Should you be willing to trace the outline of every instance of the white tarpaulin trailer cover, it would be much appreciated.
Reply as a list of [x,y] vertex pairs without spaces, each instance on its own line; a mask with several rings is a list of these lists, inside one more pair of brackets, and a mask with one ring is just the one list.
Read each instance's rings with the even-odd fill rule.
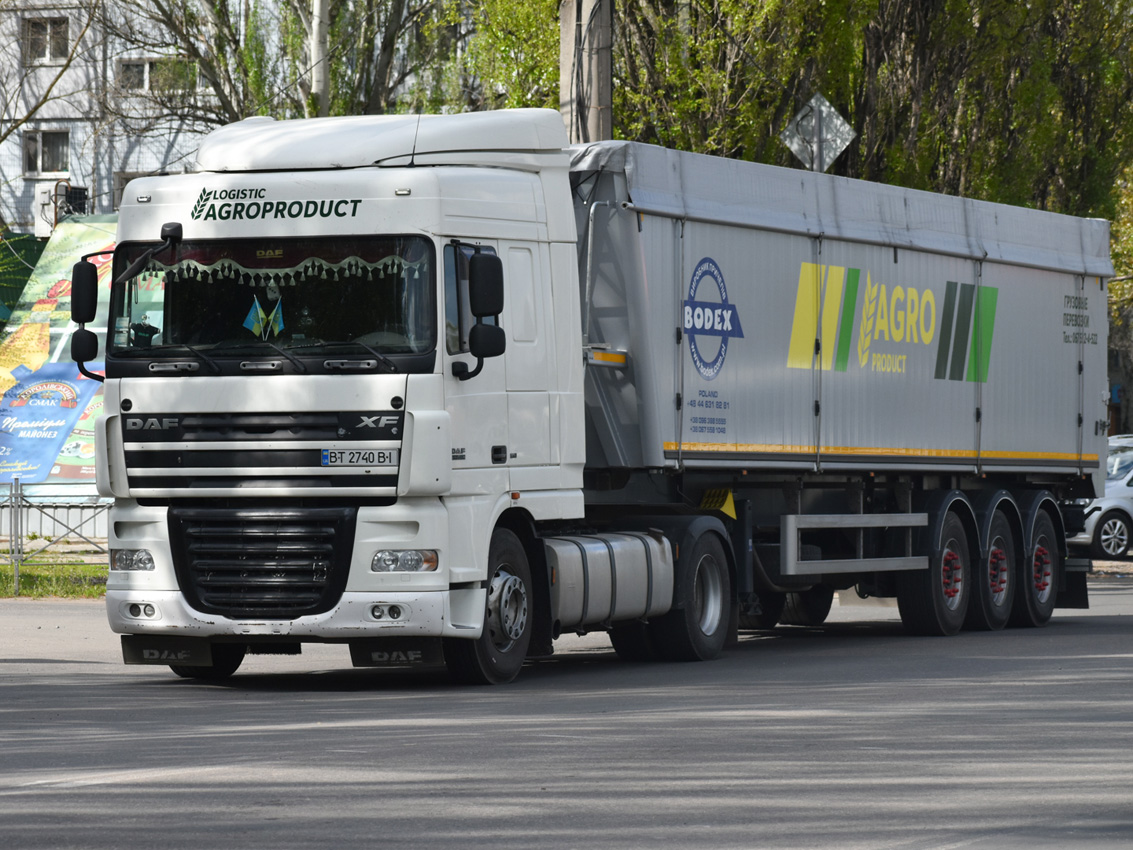
[[739,464],[794,469],[881,468],[919,470],[1076,472],[1097,475],[1105,441],[1106,337],[1105,280],[1110,274],[1108,223],[625,142],[605,142],[572,148],[572,184],[575,192],[587,342],[629,353],[631,370],[591,370],[588,398],[591,465],[618,467]]

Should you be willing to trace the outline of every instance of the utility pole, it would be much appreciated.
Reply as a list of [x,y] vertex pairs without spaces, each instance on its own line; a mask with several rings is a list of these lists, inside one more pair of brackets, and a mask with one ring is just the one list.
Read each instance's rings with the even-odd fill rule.
[[612,0],[562,0],[560,7],[560,109],[572,144],[612,139]]

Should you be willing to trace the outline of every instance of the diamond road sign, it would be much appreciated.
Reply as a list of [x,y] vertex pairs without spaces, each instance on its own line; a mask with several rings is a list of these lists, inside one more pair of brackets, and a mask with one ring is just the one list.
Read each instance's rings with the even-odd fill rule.
[[811,170],[825,172],[856,137],[856,133],[821,94],[816,94],[799,112],[780,135],[781,139],[804,165]]

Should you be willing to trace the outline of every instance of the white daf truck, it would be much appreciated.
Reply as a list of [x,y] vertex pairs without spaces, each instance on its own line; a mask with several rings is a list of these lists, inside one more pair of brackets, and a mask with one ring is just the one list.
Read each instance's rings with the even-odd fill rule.
[[[1056,605],[1086,606],[1085,563],[1066,560],[1065,536],[1077,523],[1064,507],[1102,492],[1105,447],[1106,279],[1112,274],[1105,223],[619,141],[569,148],[558,113],[521,110],[471,114],[242,121],[212,133],[199,148],[196,173],[134,180],[122,196],[109,318],[74,335],[72,355],[86,373],[105,380],[105,412],[97,428],[98,492],[113,498],[106,607],[128,663],[168,664],[180,676],[214,679],[232,675],[247,653],[297,653],[305,642],[345,643],[355,666],[445,665],[459,681],[495,683],[513,680],[526,660],[549,655],[559,634],[605,630],[623,658],[706,661],[742,630],[824,621],[836,589],[896,599],[907,630],[931,635],[1045,623]],[[76,266],[71,310],[78,324],[94,323],[98,290],[93,266],[85,259]]]

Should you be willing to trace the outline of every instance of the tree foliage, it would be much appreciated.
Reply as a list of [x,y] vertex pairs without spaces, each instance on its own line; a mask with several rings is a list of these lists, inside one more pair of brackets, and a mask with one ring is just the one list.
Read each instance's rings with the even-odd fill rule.
[[1081,215],[1111,215],[1115,209],[1114,182],[1133,155],[1133,5],[1127,0],[1038,0],[1023,5],[1012,0],[880,0],[876,2],[784,0],[618,0],[615,64],[615,125],[622,136],[731,157],[790,164],[790,156],[777,137],[790,118],[815,92],[822,92],[859,133],[855,141],[834,167],[837,174]]

